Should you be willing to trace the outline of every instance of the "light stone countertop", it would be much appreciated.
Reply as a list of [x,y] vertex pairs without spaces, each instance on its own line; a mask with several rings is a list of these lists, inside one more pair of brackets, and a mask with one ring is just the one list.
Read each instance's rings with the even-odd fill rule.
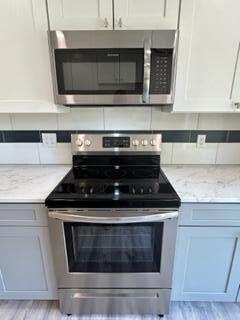
[[[211,202],[234,203],[240,203],[240,165],[180,165],[172,166],[162,166],[163,170],[180,197],[182,202]],[[70,169],[71,165],[0,165],[0,203],[43,203],[48,195],[60,181]]]
[[0,165],[0,203],[43,203],[48,195],[61,180],[70,169],[72,166],[62,165]]
[[162,169],[180,197],[182,202],[182,203],[189,202],[205,202],[228,203],[240,203],[240,165],[174,165],[170,166],[162,166]]

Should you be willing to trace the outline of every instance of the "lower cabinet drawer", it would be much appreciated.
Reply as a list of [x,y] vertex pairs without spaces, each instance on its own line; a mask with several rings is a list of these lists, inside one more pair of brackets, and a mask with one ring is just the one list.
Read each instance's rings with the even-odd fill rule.
[[46,207],[42,204],[26,204],[18,203],[20,204],[14,203],[16,204],[0,204],[0,226],[27,226],[48,226],[47,215],[47,211]]
[[179,226],[185,226],[189,225],[192,226],[240,226],[240,204],[217,204],[213,203],[201,204],[195,203],[197,204],[183,204],[180,209],[179,220]]
[[169,309],[170,295],[170,289],[145,289],[147,290],[139,289],[132,290],[130,289],[86,289],[88,290],[80,289],[59,289],[60,305],[60,309],[62,313],[67,314],[141,314],[163,314],[168,313]]

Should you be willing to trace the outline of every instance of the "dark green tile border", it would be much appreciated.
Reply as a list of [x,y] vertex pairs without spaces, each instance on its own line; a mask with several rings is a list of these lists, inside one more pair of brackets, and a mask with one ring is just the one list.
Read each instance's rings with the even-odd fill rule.
[[[197,136],[200,134],[206,134],[207,136],[206,143],[229,143],[240,142],[240,131],[238,130],[233,131],[219,130],[205,130],[207,131],[199,130],[168,130],[156,131],[158,130],[150,131],[127,131],[119,130],[118,132],[129,134],[130,133],[161,133],[162,135],[163,142],[168,143],[197,143]],[[91,131],[69,130],[44,130],[40,131],[36,130],[11,130],[13,131],[7,130],[9,131],[0,131],[0,142],[11,143],[38,143],[42,141],[41,134],[44,133],[57,133],[57,142],[62,143],[67,143],[71,141],[71,134],[76,133],[104,133],[111,133],[115,131]]]
[[227,141],[228,133],[228,131],[219,131],[221,130],[215,131],[210,131],[194,130],[196,131],[191,131],[190,140],[190,142],[194,143],[197,142],[197,137],[199,134],[202,135],[206,135],[206,142],[209,143],[223,143]]
[[12,142],[19,143],[31,143],[40,142],[40,131],[23,131],[18,130],[16,131],[2,131],[3,137],[3,141],[9,143],[14,143]]
[[227,142],[232,143],[236,142],[240,142],[240,131],[229,131],[228,133]]

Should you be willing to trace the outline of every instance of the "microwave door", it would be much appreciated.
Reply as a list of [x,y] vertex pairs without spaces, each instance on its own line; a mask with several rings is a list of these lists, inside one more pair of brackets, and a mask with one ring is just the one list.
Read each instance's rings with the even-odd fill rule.
[[104,104],[105,101],[115,102],[119,100],[120,104],[127,97],[133,99],[136,97],[142,97],[143,91],[144,49],[135,49],[59,49],[55,50],[57,81],[57,91],[62,97],[73,96],[75,101],[79,99],[80,105],[82,101],[88,104],[94,104],[97,99]]

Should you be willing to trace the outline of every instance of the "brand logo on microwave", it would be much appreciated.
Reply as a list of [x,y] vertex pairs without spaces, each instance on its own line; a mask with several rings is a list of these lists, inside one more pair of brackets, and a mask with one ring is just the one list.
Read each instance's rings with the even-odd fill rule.
[[110,57],[119,57],[119,54],[108,53],[107,56]]

